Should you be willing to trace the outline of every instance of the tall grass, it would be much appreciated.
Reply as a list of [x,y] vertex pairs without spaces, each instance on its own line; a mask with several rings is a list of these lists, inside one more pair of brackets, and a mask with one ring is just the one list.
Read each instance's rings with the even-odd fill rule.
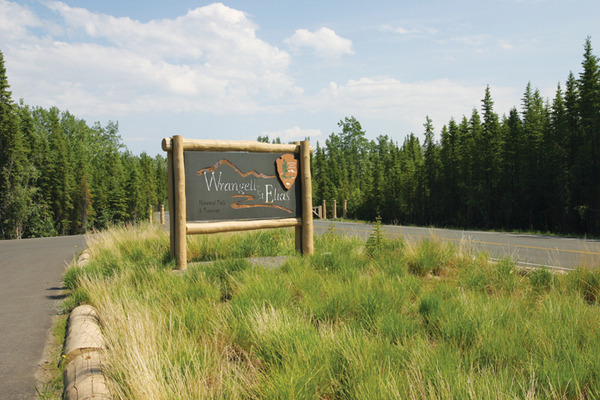
[[[276,230],[189,238],[190,261],[216,260],[212,263],[192,264],[185,274],[173,274],[174,264],[168,260],[168,236],[152,226],[113,228],[89,245],[93,260],[86,266],[69,268],[64,281],[74,294],[64,305],[68,308],[87,301],[99,309],[108,346],[107,359],[112,390],[118,399],[260,398],[269,399],[305,398],[342,399],[416,398],[498,399],[529,398],[571,399],[600,397],[600,316],[599,303],[600,272],[587,269],[556,276],[543,269],[524,274],[509,259],[491,264],[485,255],[475,256],[433,239],[415,245],[379,237],[375,245],[355,238],[326,235],[316,237],[314,257],[295,256],[293,230]],[[249,264],[242,257],[289,255],[282,267],[272,270]]]

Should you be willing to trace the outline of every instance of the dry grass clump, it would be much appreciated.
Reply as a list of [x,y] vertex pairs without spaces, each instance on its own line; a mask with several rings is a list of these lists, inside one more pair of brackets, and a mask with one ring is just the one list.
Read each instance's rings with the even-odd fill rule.
[[[174,266],[168,259],[168,238],[164,232],[149,226],[113,229],[90,245],[93,259],[85,268],[70,268],[64,279],[74,294],[64,307],[85,301],[98,307],[110,350],[107,354],[113,393],[121,399],[171,399],[224,398],[297,399],[461,398],[482,399],[545,398],[556,399],[595,398],[600,397],[600,329],[599,299],[600,273],[588,269],[557,277],[544,269],[522,274],[509,259],[491,264],[486,256],[476,256],[434,239],[414,245],[385,238],[381,230],[369,241],[326,234],[316,238],[314,257],[293,256],[293,229],[198,237],[190,241],[194,260],[218,260],[192,266],[182,275],[172,273]],[[250,264],[241,257],[290,254],[284,265],[275,271]]]

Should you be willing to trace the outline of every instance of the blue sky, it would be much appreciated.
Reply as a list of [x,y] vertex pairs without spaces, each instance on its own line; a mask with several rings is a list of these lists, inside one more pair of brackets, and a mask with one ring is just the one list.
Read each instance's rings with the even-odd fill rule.
[[519,105],[528,81],[546,97],[553,98],[558,83],[564,84],[569,72],[580,73],[585,37],[591,36],[596,55],[600,46],[600,0],[473,0],[451,1],[233,1],[217,3],[198,1],[0,1],[0,42],[14,99],[23,98],[28,105],[65,109],[91,123],[118,120],[123,141],[133,153],[161,154],[160,139],[177,134],[202,139],[254,140],[260,135],[279,136],[285,141],[300,140],[309,135],[313,144],[338,131],[337,122],[347,116],[356,116],[371,139],[384,134],[401,143],[411,131],[421,137],[426,115],[432,118],[437,134],[450,118],[460,119],[479,106],[489,83],[496,110],[500,115]]

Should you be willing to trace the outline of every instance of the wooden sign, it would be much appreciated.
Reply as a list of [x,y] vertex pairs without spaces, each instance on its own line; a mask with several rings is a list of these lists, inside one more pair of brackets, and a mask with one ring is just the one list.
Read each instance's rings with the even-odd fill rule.
[[291,144],[273,144],[250,141],[230,141],[186,139],[178,135],[162,140],[162,149],[167,152],[169,206],[170,214],[170,255],[176,259],[177,269],[187,268],[187,235],[208,234],[224,232],[295,227],[295,249],[305,255],[314,253],[312,210],[312,188],[310,168],[310,155],[312,151],[308,140]]
[[267,219],[299,217],[301,213],[301,196],[300,185],[293,185],[297,172],[298,154],[213,152],[195,152],[185,151],[184,155],[185,163],[186,199],[187,206],[186,221],[205,221]]

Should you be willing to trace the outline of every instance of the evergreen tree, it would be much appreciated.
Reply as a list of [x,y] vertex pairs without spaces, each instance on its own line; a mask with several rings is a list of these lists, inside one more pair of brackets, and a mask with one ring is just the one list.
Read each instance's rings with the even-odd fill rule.
[[425,217],[427,225],[439,222],[438,218],[439,202],[438,176],[439,168],[438,148],[434,140],[434,133],[432,121],[427,115],[424,126],[425,130],[424,135],[425,137],[423,146],[424,160],[424,169],[423,173],[424,185],[423,191],[425,208]]
[[498,205],[497,199],[499,194],[497,190],[499,175],[502,167],[499,158],[501,143],[501,129],[498,116],[493,110],[493,102],[491,96],[489,84],[485,91],[485,96],[482,101],[483,121],[482,129],[479,143],[477,145],[478,150],[477,154],[478,163],[477,167],[480,171],[481,175],[481,198],[483,210],[484,226],[489,227],[493,226],[496,220],[495,213],[497,209]]
[[27,218],[27,213],[34,191],[30,190],[28,182],[35,172],[27,166],[27,153],[19,127],[19,121],[16,107],[12,100],[5,68],[3,52],[0,52],[0,233],[3,238],[21,238],[24,228],[24,223]]
[[107,192],[107,207],[104,212],[101,224],[105,225],[110,222],[123,222],[127,220],[129,216],[127,212],[127,197],[125,194],[125,173],[120,155],[116,148],[110,146],[108,156],[106,160],[107,182],[106,188]]
[[154,160],[155,166],[156,188],[156,192],[157,200],[156,204],[163,205],[168,209],[168,200],[167,163],[167,159],[160,155],[157,155]]
[[480,166],[478,154],[479,150],[478,145],[482,140],[483,129],[478,111],[474,108],[469,122],[465,151],[468,153],[467,166],[466,199],[468,209],[467,214],[467,219],[470,226],[482,227],[485,223],[487,216],[482,194],[483,188],[484,174]]
[[523,187],[527,188],[524,194],[525,207],[528,217],[527,226],[521,227],[527,229],[534,229],[534,227],[541,226],[541,219],[543,208],[541,184],[540,179],[542,163],[542,148],[547,117],[543,101],[538,90],[532,91],[531,84],[528,83],[523,99],[523,143],[525,147],[524,168],[522,175],[523,179]]
[[146,191],[142,184],[143,174],[140,168],[139,161],[128,152],[123,158],[124,169],[129,175],[125,184],[125,192],[127,199],[127,214],[131,221],[135,223],[137,221],[143,216],[148,216],[149,205],[147,201]]
[[151,208],[155,210],[158,205],[157,188],[157,176],[156,176],[152,158],[147,155],[146,152],[142,152],[139,158],[139,167],[141,174],[141,185],[143,201],[141,209],[142,210],[141,217],[143,218],[147,218]]
[[500,188],[502,195],[500,202],[500,226],[508,229],[512,228],[521,227],[525,224],[523,211],[524,207],[523,201],[525,188],[523,184],[522,176],[525,153],[523,134],[523,125],[517,109],[514,107],[510,110],[508,118],[504,119],[502,126],[503,139],[502,144],[501,154],[503,165]]
[[459,131],[458,126],[453,118],[449,122],[448,127],[444,125],[441,132],[440,151],[441,177],[440,189],[441,191],[441,205],[442,223],[456,226],[459,224],[458,215],[458,211],[460,207],[459,186],[459,170],[460,166],[459,149]]
[[584,47],[583,71],[579,77],[579,112],[581,135],[582,141],[578,155],[578,162],[581,166],[579,170],[583,195],[583,204],[579,205],[580,213],[586,224],[589,231],[595,233],[599,231],[600,225],[600,184],[598,180],[600,173],[600,120],[600,70],[597,57],[592,52],[591,39],[587,37]]
[[47,171],[45,175],[46,181],[46,195],[53,214],[56,228],[59,233],[65,235],[69,233],[71,226],[71,213],[74,207],[73,197],[74,193],[74,178],[73,180],[71,153],[67,142],[67,138],[61,126],[59,116],[60,111],[56,107],[52,107],[48,113],[49,131],[48,142],[49,150],[47,162]]
[[554,231],[564,231],[568,225],[568,214],[564,211],[568,210],[570,200],[568,178],[569,146],[567,115],[562,90],[559,83],[552,105],[550,121],[550,125],[546,132],[546,136],[544,140],[543,163],[544,178],[542,182],[543,186],[542,190],[546,198],[544,202],[547,206],[548,222],[549,228]]

